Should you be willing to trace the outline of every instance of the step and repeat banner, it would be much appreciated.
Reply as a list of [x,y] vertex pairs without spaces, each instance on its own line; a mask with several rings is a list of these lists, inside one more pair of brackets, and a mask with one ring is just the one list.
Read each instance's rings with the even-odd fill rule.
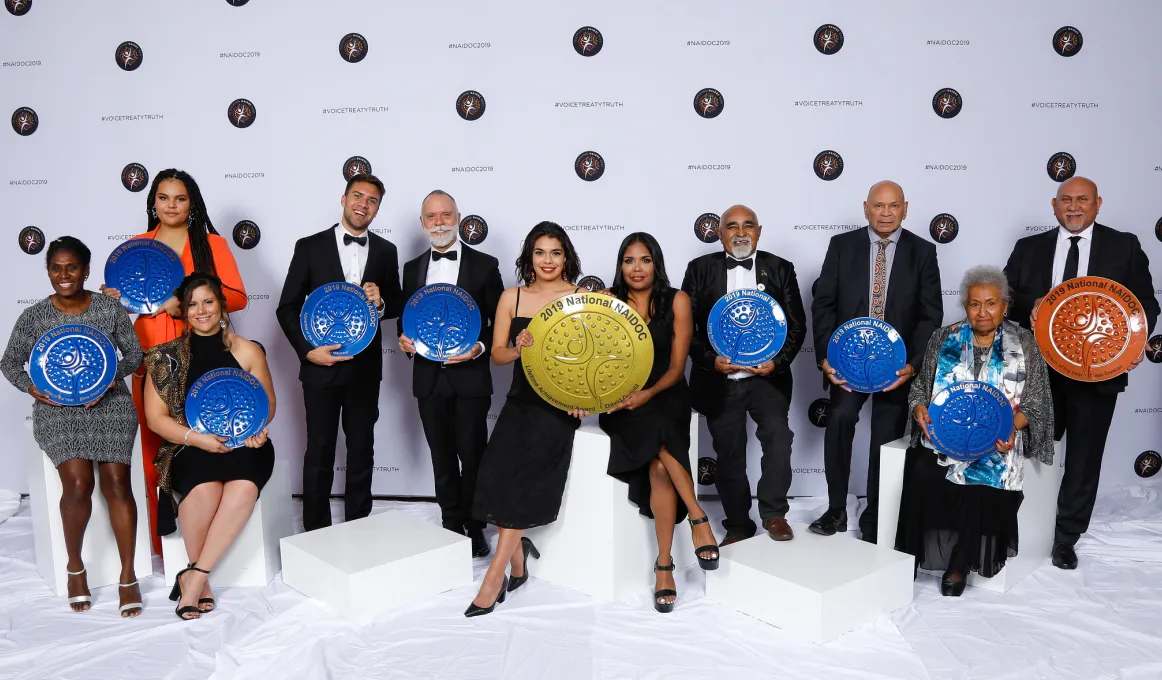
[[[957,286],[967,266],[1004,263],[1016,239],[1056,226],[1050,204],[1060,181],[1076,174],[1095,179],[1105,200],[1099,221],[1137,234],[1155,265],[1155,284],[1162,288],[1162,145],[1156,45],[1135,35],[1162,22],[1162,3],[1108,2],[1099,13],[1082,0],[984,1],[956,10],[922,0],[820,3],[807,0],[718,3],[675,1],[548,3],[218,0],[86,2],[58,0],[5,0],[0,17],[0,109],[11,121],[0,135],[0,229],[3,233],[0,334],[4,339],[22,309],[49,294],[44,244],[64,234],[80,237],[94,251],[90,289],[100,286],[105,258],[116,245],[145,229],[149,180],[166,167],[185,169],[198,180],[217,231],[230,240],[250,301],[233,319],[238,331],[266,347],[280,400],[272,435],[279,456],[297,465],[303,455],[304,421],[296,358],[273,316],[295,240],[338,222],[346,171],[359,166],[383,178],[388,190],[372,229],[395,243],[404,261],[427,247],[418,220],[421,198],[441,188],[458,200],[465,240],[499,258],[508,285],[522,236],[540,219],[565,225],[579,253],[584,274],[611,281],[618,243],[632,231],[649,231],[661,240],[672,284],[679,285],[688,260],[720,248],[712,232],[720,213],[735,202],[752,206],[764,226],[759,247],[793,261],[807,303],[830,236],[865,225],[861,204],[874,181],[891,178],[903,186],[910,204],[905,227],[938,245],[947,323],[962,318]],[[410,363],[387,332],[374,487],[378,494],[432,496],[430,463],[410,387]],[[1162,368],[1151,362],[1136,370],[1118,408],[1105,457],[1103,484],[1136,483],[1157,468],[1162,441]],[[825,494],[822,449],[826,396],[809,342],[795,363],[793,494]],[[0,428],[15,433],[26,425],[31,400],[5,384],[0,387]],[[0,487],[26,490],[26,454],[17,443],[0,452]],[[860,429],[851,491],[864,491],[867,431]],[[704,482],[712,480],[712,451],[703,425],[699,451]],[[497,368],[493,419],[500,408],[512,368]],[[751,440],[751,483],[758,479],[759,446]]]

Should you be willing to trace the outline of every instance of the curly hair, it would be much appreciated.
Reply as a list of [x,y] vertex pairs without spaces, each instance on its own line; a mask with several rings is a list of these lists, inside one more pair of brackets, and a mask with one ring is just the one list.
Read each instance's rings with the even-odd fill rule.
[[565,262],[562,274],[562,279],[570,283],[575,283],[581,272],[581,266],[579,258],[568,235],[562,227],[555,223],[547,221],[542,221],[533,227],[524,240],[521,253],[516,262],[516,273],[519,284],[526,285],[535,280],[535,269],[533,263],[533,251],[536,241],[540,238],[545,236],[558,240],[564,252]]

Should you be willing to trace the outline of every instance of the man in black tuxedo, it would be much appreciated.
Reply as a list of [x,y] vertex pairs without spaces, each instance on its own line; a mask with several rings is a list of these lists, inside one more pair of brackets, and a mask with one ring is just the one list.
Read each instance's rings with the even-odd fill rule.
[[864,540],[875,544],[877,537],[880,446],[903,436],[908,420],[906,385],[922,362],[931,333],[943,323],[943,307],[936,249],[933,244],[900,227],[909,209],[902,188],[894,182],[882,181],[872,186],[863,207],[868,227],[831,237],[819,278],[815,282],[812,306],[813,332],[816,362],[830,383],[831,411],[825,432],[824,457],[829,500],[828,509],[808,528],[814,533],[828,536],[847,529],[847,499],[853,439],[861,410],[870,395],[850,390],[826,359],[829,340],[838,327],[855,318],[868,316],[884,320],[899,332],[907,350],[907,365],[897,373],[899,380],[872,397],[871,429],[866,498],[867,505],[858,522]]
[[[747,413],[755,421],[762,451],[761,476],[756,489],[762,526],[773,540],[791,540],[794,535],[784,516],[789,508],[787,499],[792,473],[790,459],[793,435],[787,420],[792,391],[791,363],[801,348],[806,334],[806,320],[793,263],[770,253],[756,250],[762,228],[753,210],[737,204],[722,214],[718,234],[724,252],[701,256],[690,262],[681,285],[692,301],[694,330],[690,351],[692,363],[690,387],[693,408],[705,415],[717,457],[716,485],[726,516],[723,525],[727,532],[723,547],[756,534],[756,524],[750,519],[751,493],[746,469]],[[756,367],[743,368],[716,354],[707,336],[707,321],[710,308],[729,291],[756,288],[772,296],[786,313],[787,341],[774,359]]]
[[372,175],[361,174],[350,178],[341,201],[343,212],[340,224],[297,240],[276,313],[280,325],[299,357],[307,427],[307,446],[304,461],[303,494],[303,524],[307,531],[332,525],[329,501],[334,475],[335,446],[341,418],[347,446],[347,464],[345,490],[345,520],[349,521],[370,515],[374,448],[374,427],[379,415],[378,403],[382,372],[382,345],[379,327],[371,344],[355,356],[337,357],[330,354],[341,345],[313,347],[302,334],[299,318],[306,296],[323,284],[346,281],[361,286],[379,311],[380,321],[398,316],[402,303],[395,245],[367,230],[379,208],[384,191],[383,183]]
[[[1160,309],[1154,294],[1148,259],[1136,235],[1095,223],[1102,202],[1095,183],[1081,176],[1062,182],[1052,204],[1060,228],[1018,240],[1005,267],[1011,290],[1010,316],[1024,327],[1032,328],[1041,299],[1054,287],[1075,277],[1094,276],[1110,279],[1128,288],[1139,299],[1151,329],[1156,324]],[[1052,563],[1061,569],[1074,569],[1078,565],[1074,545],[1087,529],[1095,502],[1105,444],[1118,396],[1128,384],[1127,373],[1101,382],[1079,382],[1051,370],[1050,379],[1054,400],[1055,435],[1058,440],[1068,432],[1063,473],[1059,493]],[[1136,368],[1145,356],[1143,351],[1130,368]]]
[[[414,355],[412,391],[418,402],[421,421],[431,454],[436,497],[441,509],[443,528],[471,537],[473,556],[485,557],[491,552],[483,533],[483,523],[471,517],[478,465],[487,442],[487,416],[491,404],[492,382],[488,358],[495,312],[503,287],[497,259],[461,243],[457,237],[460,217],[455,200],[441,189],[428,193],[421,205],[420,223],[432,247],[403,266],[403,299],[407,300],[423,286],[440,283],[456,285],[469,293],[478,307],[481,318],[480,340],[468,351],[441,363]],[[397,325],[400,348],[411,358],[416,352],[414,340],[403,333],[402,314]]]

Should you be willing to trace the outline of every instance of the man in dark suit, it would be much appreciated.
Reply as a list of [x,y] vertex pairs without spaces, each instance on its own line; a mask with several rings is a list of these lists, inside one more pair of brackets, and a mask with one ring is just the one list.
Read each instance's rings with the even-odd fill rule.
[[[1154,293],[1148,259],[1135,235],[1095,223],[1102,201],[1094,181],[1077,176],[1062,183],[1052,204],[1060,228],[1018,240],[1005,267],[1011,290],[1010,316],[1024,327],[1032,328],[1041,299],[1054,287],[1076,277],[1093,276],[1107,278],[1125,286],[1137,297],[1147,317],[1149,329],[1154,327],[1160,312]],[[1127,373],[1101,382],[1079,382],[1053,371],[1049,374],[1054,398],[1055,435],[1058,440],[1067,432],[1064,472],[1060,485],[1052,563],[1061,569],[1074,569],[1078,565],[1074,546],[1089,524],[1096,497],[1105,444],[1118,396],[1128,384]],[[1131,370],[1143,361],[1144,353],[1131,365]]]
[[908,417],[906,385],[922,362],[930,334],[943,323],[943,307],[936,246],[902,228],[908,206],[902,188],[894,182],[884,180],[872,186],[863,207],[868,227],[831,237],[819,278],[815,283],[812,311],[816,363],[830,382],[831,411],[825,432],[824,455],[829,501],[827,511],[808,527],[814,533],[828,536],[847,529],[847,499],[853,439],[861,410],[870,395],[851,391],[826,360],[830,338],[838,327],[854,318],[871,316],[885,321],[899,332],[907,350],[907,365],[897,373],[899,380],[872,397],[870,444],[866,492],[867,505],[858,522],[864,540],[875,544],[877,537],[878,497],[880,446],[904,435]]
[[[692,363],[690,386],[693,408],[706,417],[717,458],[716,486],[726,515],[723,525],[727,532],[723,547],[756,534],[756,524],[750,519],[751,493],[746,470],[747,414],[755,421],[762,451],[761,476],[756,489],[762,526],[773,540],[791,540],[794,535],[784,516],[789,508],[787,497],[792,475],[790,460],[793,435],[787,420],[792,391],[791,363],[801,348],[806,334],[806,320],[793,263],[770,253],[756,250],[762,228],[753,210],[738,204],[722,213],[718,235],[724,251],[702,256],[690,262],[681,287],[691,298],[694,326],[690,352]],[[786,342],[774,359],[756,367],[743,368],[716,354],[707,337],[707,321],[710,308],[729,291],[756,288],[770,295],[778,302],[786,314],[787,332]]]
[[306,296],[323,284],[345,281],[361,286],[379,311],[380,320],[397,317],[402,304],[395,245],[367,230],[379,208],[385,186],[372,175],[361,174],[350,178],[340,203],[343,208],[341,223],[297,241],[276,312],[278,322],[301,360],[299,376],[303,386],[307,431],[307,446],[304,461],[303,494],[303,524],[307,531],[332,525],[329,500],[334,476],[335,447],[341,418],[347,446],[347,464],[345,490],[345,521],[369,516],[372,503],[371,491],[374,456],[374,427],[379,415],[378,403],[382,372],[382,346],[379,326],[371,345],[353,357],[337,357],[330,354],[341,345],[312,346],[302,334],[299,318]]
[[[407,300],[423,286],[441,283],[455,285],[469,293],[478,307],[482,321],[479,341],[468,351],[440,363],[414,355],[412,390],[418,402],[421,421],[431,454],[436,497],[441,509],[443,528],[471,537],[473,556],[485,557],[491,552],[483,533],[483,523],[471,517],[478,465],[487,442],[487,416],[491,404],[492,382],[488,358],[495,312],[503,287],[497,259],[461,243],[457,237],[460,216],[455,200],[441,189],[428,193],[421,205],[420,223],[431,245],[424,253],[403,265],[403,299]],[[397,326],[400,348],[411,357],[416,353],[414,339],[403,334],[402,313]]]

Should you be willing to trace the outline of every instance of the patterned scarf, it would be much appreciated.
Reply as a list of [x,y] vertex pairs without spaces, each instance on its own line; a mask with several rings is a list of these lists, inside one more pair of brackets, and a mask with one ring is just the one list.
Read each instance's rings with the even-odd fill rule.
[[[174,340],[156,346],[145,352],[144,367],[158,394],[168,407],[172,418],[179,424],[188,427],[184,411],[191,354],[188,337],[184,335]],[[154,461],[158,471],[159,507],[157,522],[159,535],[168,535],[176,530],[177,503],[173,499],[171,483],[171,467],[173,458],[185,446],[167,441],[160,446]]]

